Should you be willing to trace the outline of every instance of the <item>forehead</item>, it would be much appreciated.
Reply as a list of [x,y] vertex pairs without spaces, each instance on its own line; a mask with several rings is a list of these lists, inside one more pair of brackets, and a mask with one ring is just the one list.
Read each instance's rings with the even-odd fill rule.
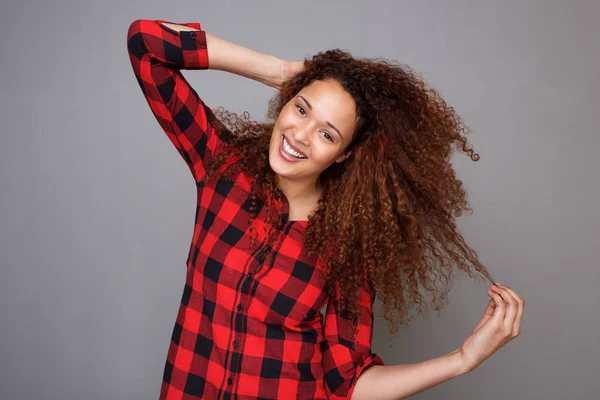
[[350,94],[343,88],[339,82],[333,79],[327,79],[312,82],[301,90],[297,95],[304,97],[309,102],[312,107],[310,111],[312,117],[325,123],[328,121],[339,129],[345,140],[351,136],[354,130],[356,117],[356,106],[354,100]]

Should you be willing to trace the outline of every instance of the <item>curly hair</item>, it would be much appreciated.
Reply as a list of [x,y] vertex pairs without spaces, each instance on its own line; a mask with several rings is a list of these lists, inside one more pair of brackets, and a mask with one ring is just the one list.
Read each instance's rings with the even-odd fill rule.
[[[256,210],[256,200],[265,189],[269,196],[264,204],[270,204],[273,197],[280,199],[283,194],[276,186],[275,174],[270,167],[268,159],[270,137],[276,120],[283,107],[305,86],[316,80],[336,79],[355,100],[357,112],[357,125],[347,151],[353,151],[344,162],[331,164],[318,178],[323,190],[317,207],[310,216],[304,239],[304,250],[308,256],[318,255],[326,268],[327,289],[330,295],[335,280],[339,283],[341,307],[356,323],[360,288],[365,288],[380,299],[384,317],[390,329],[390,338],[398,329],[398,325],[408,323],[412,318],[408,312],[415,304],[419,313],[428,310],[420,287],[432,294],[431,308],[440,311],[446,304],[455,266],[473,278],[476,270],[493,282],[488,271],[478,260],[477,253],[469,247],[457,229],[456,220],[465,211],[472,211],[467,202],[466,193],[450,162],[451,155],[457,150],[467,153],[474,162],[480,159],[468,143],[466,137],[470,130],[434,88],[428,88],[416,72],[406,65],[379,58],[356,58],[346,51],[334,48],[304,60],[305,70],[284,83],[277,94],[269,101],[268,122],[261,123],[251,120],[247,111],[240,116],[219,107],[216,113],[224,129],[223,133],[228,141],[227,150],[214,157],[207,167],[207,176],[212,177],[232,154],[241,156],[240,161],[229,166],[228,171],[235,173],[243,170],[254,178],[251,189],[252,210]],[[281,215],[274,211],[269,213],[269,223],[275,225],[281,222]]]

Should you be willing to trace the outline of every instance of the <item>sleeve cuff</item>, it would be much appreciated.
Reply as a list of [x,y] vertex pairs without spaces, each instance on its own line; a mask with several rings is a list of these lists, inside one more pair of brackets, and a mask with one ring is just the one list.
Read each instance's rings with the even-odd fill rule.
[[351,397],[355,388],[357,380],[364,370],[371,366],[376,365],[385,365],[381,357],[374,353],[371,354],[371,355],[365,358],[357,364],[355,375],[353,381],[353,383],[349,389],[347,395],[347,399],[351,399]]
[[[206,38],[206,32],[202,30],[200,22],[178,23],[162,20],[157,20],[158,24],[165,30],[179,37],[181,47],[182,67],[186,69],[208,69],[209,63],[209,59]],[[181,25],[191,28],[197,29],[197,31],[176,31],[161,24],[166,23]]]
[[201,26],[200,22],[191,22],[189,23],[185,23],[182,25],[200,30],[202,29]]
[[358,363],[356,370],[356,376],[358,377],[362,372],[364,370],[370,366],[375,365],[385,365],[381,357],[374,353],[373,353]]
[[[196,22],[180,23],[164,20],[157,20],[156,21],[159,25],[162,28],[176,35],[177,35],[181,32],[179,32],[168,27],[161,24],[164,23],[178,25],[180,25],[200,30],[202,30],[200,22]],[[182,31],[185,32],[187,31]]]

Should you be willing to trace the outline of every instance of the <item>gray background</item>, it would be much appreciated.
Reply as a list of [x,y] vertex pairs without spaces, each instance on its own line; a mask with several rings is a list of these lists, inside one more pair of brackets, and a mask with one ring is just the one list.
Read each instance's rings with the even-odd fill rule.
[[[522,335],[501,349],[476,370],[417,395],[420,399],[597,399],[600,350],[598,200],[598,123],[600,90],[599,1],[405,1],[254,2],[230,1],[4,1],[0,7],[0,118],[2,129],[0,139],[0,399],[157,399],[170,336],[184,283],[185,264],[193,227],[195,188],[189,171],[152,116],[132,73],[125,46],[128,23],[139,18],[202,23],[204,29],[225,39],[287,59],[298,59],[332,47],[346,48],[358,56],[381,56],[410,64],[440,92],[474,130],[470,139],[482,158],[477,164],[458,153],[454,163],[468,190],[475,214],[460,218],[460,229],[499,283],[513,287],[527,302]],[[402,329],[389,348],[386,326],[378,320],[373,347],[388,364],[419,362],[458,349],[480,318],[488,300],[485,287],[463,277],[454,283],[448,307],[439,315],[433,312]],[[210,106],[222,105],[236,112],[249,110],[254,118],[263,120],[272,89],[255,82],[219,71],[190,71],[185,74]]]

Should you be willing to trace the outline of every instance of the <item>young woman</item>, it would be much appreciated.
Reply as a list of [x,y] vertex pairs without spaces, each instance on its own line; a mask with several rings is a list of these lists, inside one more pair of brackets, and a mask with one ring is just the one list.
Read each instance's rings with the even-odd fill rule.
[[[466,142],[467,127],[435,90],[429,88],[407,67],[376,59],[358,59],[341,50],[331,50],[302,61],[285,61],[224,41],[202,30],[199,23],[177,24],[160,20],[135,20],[128,29],[128,49],[135,76],[155,118],[188,165],[197,186],[196,222],[187,262],[186,282],[168,353],[160,399],[401,399],[471,371],[519,333],[525,303],[511,288],[494,283],[489,290],[490,301],[482,319],[459,349],[434,359],[410,365],[385,365],[378,355],[371,353],[374,299],[378,295],[391,332],[410,320],[408,312],[413,305],[424,311],[420,285],[433,295],[432,309],[442,308],[454,265],[473,276],[474,270],[492,280],[457,230],[455,219],[468,209],[466,194],[449,161],[453,150],[466,151],[475,162],[478,157]],[[269,122],[261,124],[228,112],[209,108],[181,74],[180,69],[210,69],[232,72],[280,89],[269,106]]]

